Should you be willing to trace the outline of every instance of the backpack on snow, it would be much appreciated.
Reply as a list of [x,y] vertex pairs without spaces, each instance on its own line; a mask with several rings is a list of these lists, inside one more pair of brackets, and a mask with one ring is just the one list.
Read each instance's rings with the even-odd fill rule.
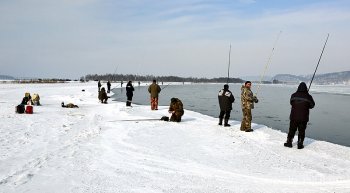
[[25,111],[25,106],[20,104],[21,105],[17,105],[16,108],[16,113],[21,114],[23,114]]

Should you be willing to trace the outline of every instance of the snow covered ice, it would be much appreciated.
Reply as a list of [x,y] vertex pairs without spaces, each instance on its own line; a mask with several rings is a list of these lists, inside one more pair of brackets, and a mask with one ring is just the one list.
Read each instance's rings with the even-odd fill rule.
[[[124,192],[149,192],[153,193],[168,192],[214,193],[235,192],[350,192],[350,148],[306,138],[304,150],[297,150],[295,141],[292,149],[282,146],[286,139],[286,134],[258,124],[253,124],[254,133],[240,132],[240,121],[231,121],[231,128],[217,126],[218,119],[186,110],[181,123],[157,121],[120,121],[135,119],[158,118],[168,114],[166,106],[161,106],[158,111],[151,111],[149,106],[133,105],[133,108],[126,108],[124,102],[108,101],[109,105],[99,103],[97,97],[97,83],[40,84],[0,84],[0,192]],[[21,102],[25,92],[40,93],[42,106],[34,106],[34,114],[15,114],[15,106]],[[80,108],[76,109],[61,108],[61,101],[77,104]]]

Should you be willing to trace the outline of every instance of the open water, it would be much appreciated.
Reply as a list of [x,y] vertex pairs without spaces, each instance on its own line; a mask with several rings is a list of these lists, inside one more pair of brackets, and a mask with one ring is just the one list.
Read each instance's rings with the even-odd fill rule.
[[[326,141],[350,147],[350,87],[338,86],[318,86],[309,93],[313,96],[316,104],[315,108],[310,110],[310,120],[306,132],[306,136],[314,139]],[[258,94],[259,103],[255,105],[255,109],[252,110],[253,118],[253,123],[262,124],[277,130],[280,130],[287,133],[289,127],[290,101],[290,95],[296,91],[298,85],[261,85]],[[176,97],[182,100],[185,109],[191,110],[214,117],[218,117],[219,113],[218,99],[217,94],[224,84],[196,84],[174,85],[168,85],[164,84],[164,86],[160,85],[163,89],[160,94],[159,105],[165,106],[169,105],[171,97]],[[241,120],[242,116],[240,100],[240,92],[241,84],[230,84],[230,89],[233,93],[236,100],[234,104],[230,119],[235,120]],[[133,99],[133,103],[145,105],[149,105],[149,95],[147,90],[148,86],[144,87],[139,87],[135,86],[135,90]],[[114,90],[115,94],[114,96],[115,100],[122,101],[126,101],[125,88]],[[252,91],[256,94],[257,85],[253,84]]]

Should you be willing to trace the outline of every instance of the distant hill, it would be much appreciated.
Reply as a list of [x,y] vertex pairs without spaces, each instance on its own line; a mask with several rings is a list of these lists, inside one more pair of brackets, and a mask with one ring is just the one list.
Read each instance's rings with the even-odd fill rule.
[[296,83],[304,81],[304,82],[309,80],[307,79],[309,78],[304,77],[306,76],[302,76],[287,74],[279,74],[275,75],[272,79],[272,80],[276,80],[280,82],[291,83]]
[[5,75],[0,75],[0,80],[14,80],[15,78],[11,76]]
[[[316,75],[313,82],[317,84],[350,84],[350,71],[345,71],[341,72],[338,72],[322,74]],[[277,74],[271,79],[279,82],[288,83],[292,83],[307,82],[311,80],[312,76],[313,75],[304,75],[306,76],[301,75],[281,74]]]
[[[241,78],[243,80],[247,80],[256,82],[259,81],[260,83],[261,79],[261,76],[243,76],[238,78]],[[262,81],[272,81],[270,80],[274,77],[268,76],[264,76]]]
[[[343,71],[345,72],[340,72],[332,73],[322,74],[315,76],[315,80],[314,81],[319,84],[350,84],[350,71]],[[311,75],[310,78],[308,79],[311,79]]]

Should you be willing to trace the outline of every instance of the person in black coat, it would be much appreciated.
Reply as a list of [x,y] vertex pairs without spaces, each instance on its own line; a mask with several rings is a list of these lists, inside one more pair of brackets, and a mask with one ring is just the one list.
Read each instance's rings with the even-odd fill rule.
[[235,99],[232,93],[229,89],[229,85],[227,84],[225,84],[223,89],[219,91],[218,97],[220,109],[219,121],[219,125],[222,125],[222,122],[225,117],[225,119],[224,126],[227,127],[231,126],[228,122],[232,108],[232,104],[235,100]]
[[132,84],[132,81],[129,81],[126,86],[126,95],[127,97],[126,106],[131,106],[132,99],[133,95],[134,88]]
[[109,80],[107,83],[107,93],[110,93],[111,88],[111,84]]
[[100,91],[102,85],[100,81],[98,81],[98,91]]
[[301,82],[296,92],[291,95],[290,103],[292,107],[291,106],[290,121],[290,125],[286,143],[284,143],[284,146],[292,148],[292,142],[297,129],[298,131],[298,149],[300,149],[304,148],[303,142],[305,137],[305,132],[309,118],[309,109],[312,109],[315,105],[313,98],[308,92],[307,85],[303,82]]

